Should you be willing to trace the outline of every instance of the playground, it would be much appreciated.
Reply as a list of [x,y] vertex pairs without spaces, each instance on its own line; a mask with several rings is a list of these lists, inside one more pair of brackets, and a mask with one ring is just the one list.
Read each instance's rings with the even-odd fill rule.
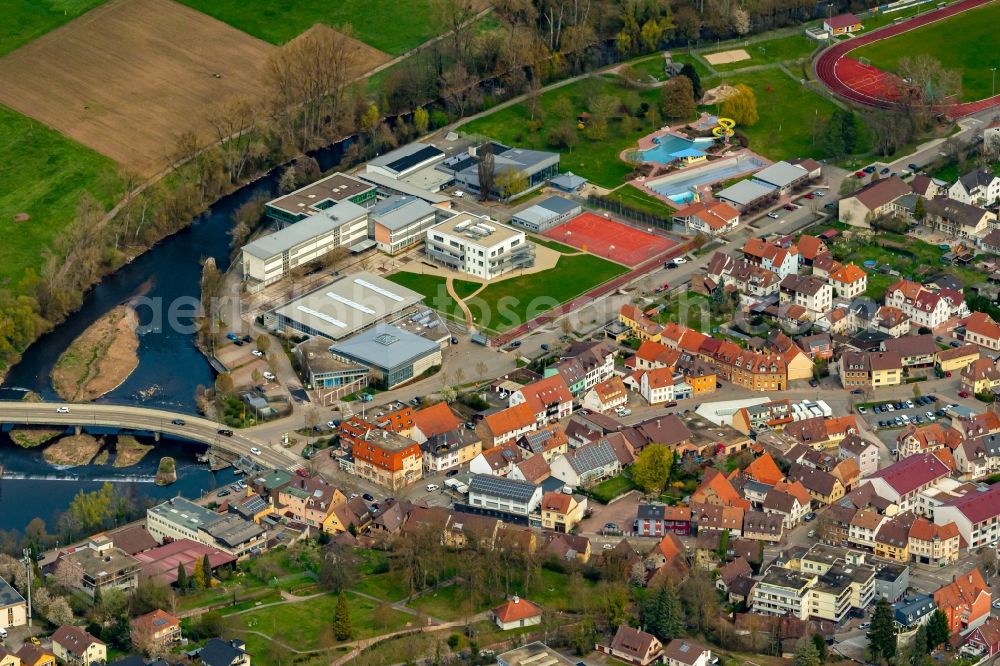
[[677,242],[662,236],[640,230],[591,212],[586,212],[545,233],[546,237],[623,265],[634,267],[675,247]]

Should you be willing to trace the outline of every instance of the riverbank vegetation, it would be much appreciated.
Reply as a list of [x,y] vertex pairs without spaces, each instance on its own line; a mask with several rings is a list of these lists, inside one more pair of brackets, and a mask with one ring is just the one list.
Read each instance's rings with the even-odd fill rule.
[[50,441],[64,432],[64,430],[35,426],[23,426],[12,429],[9,434],[12,441],[24,448],[33,448],[44,444]]
[[61,466],[79,466],[89,464],[97,455],[103,446],[103,442],[88,434],[80,434],[63,437],[46,447],[43,451],[44,460],[52,465]]
[[117,468],[126,468],[137,464],[155,447],[152,445],[143,444],[134,437],[127,435],[119,435],[116,442],[115,449],[115,455],[113,466]]
[[113,309],[85,330],[60,357],[53,369],[51,377],[54,390],[64,400],[76,402],[91,401],[112,390],[123,382],[138,365],[138,339],[137,332],[138,318],[132,306],[122,305]]
[[177,481],[176,462],[174,458],[165,456],[160,460],[157,471],[155,481],[156,485],[163,486],[172,484]]

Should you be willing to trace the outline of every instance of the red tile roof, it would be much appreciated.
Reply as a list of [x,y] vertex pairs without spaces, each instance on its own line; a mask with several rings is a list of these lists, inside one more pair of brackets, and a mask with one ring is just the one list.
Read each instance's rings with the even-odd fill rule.
[[449,432],[461,426],[462,422],[452,411],[445,402],[440,402],[414,413],[413,418],[414,425],[419,428],[422,434],[428,438]]
[[947,502],[944,506],[951,506],[957,509],[974,525],[994,517],[1000,516],[1000,485],[994,485],[984,490],[975,490],[968,493],[964,496]]
[[546,410],[546,406],[557,403],[571,403],[573,398],[564,378],[559,373],[550,377],[542,379],[522,387],[519,391],[525,399],[525,403],[531,408],[533,414],[537,414]]
[[765,453],[754,460],[743,470],[744,474],[761,483],[773,485],[784,479],[784,475],[778,467],[774,460],[769,453]]
[[950,470],[934,453],[927,453],[910,456],[876,472],[869,477],[870,479],[881,478],[900,495],[905,495],[920,487],[937,479],[948,475]]
[[492,610],[493,615],[503,623],[515,622],[540,616],[542,613],[541,609],[530,601],[515,596]]

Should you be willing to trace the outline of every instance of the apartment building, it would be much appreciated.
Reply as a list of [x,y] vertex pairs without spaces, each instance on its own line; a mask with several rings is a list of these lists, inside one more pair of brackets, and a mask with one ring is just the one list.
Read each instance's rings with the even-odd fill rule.
[[528,241],[523,231],[467,213],[462,213],[426,231],[425,256],[431,261],[460,272],[486,280],[493,279],[518,268],[528,268],[534,265],[534,245]]

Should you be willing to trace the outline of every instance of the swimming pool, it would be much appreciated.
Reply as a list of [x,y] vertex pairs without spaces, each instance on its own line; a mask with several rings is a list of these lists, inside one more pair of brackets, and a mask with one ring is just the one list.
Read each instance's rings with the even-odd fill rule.
[[703,149],[712,144],[715,139],[703,137],[692,140],[669,134],[652,139],[657,145],[653,148],[642,151],[643,161],[667,164],[675,160],[671,155],[689,148],[696,148]]
[[[766,164],[756,157],[748,155],[740,155],[728,159],[713,162],[698,168],[681,170],[644,184],[647,188],[677,203],[685,203],[691,199],[691,193],[700,186],[728,179],[732,177],[762,168]],[[678,201],[676,197],[680,197],[683,201]]]
[[682,193],[669,195],[666,197],[677,204],[684,205],[690,203],[694,200],[694,192],[690,191],[687,191]]

